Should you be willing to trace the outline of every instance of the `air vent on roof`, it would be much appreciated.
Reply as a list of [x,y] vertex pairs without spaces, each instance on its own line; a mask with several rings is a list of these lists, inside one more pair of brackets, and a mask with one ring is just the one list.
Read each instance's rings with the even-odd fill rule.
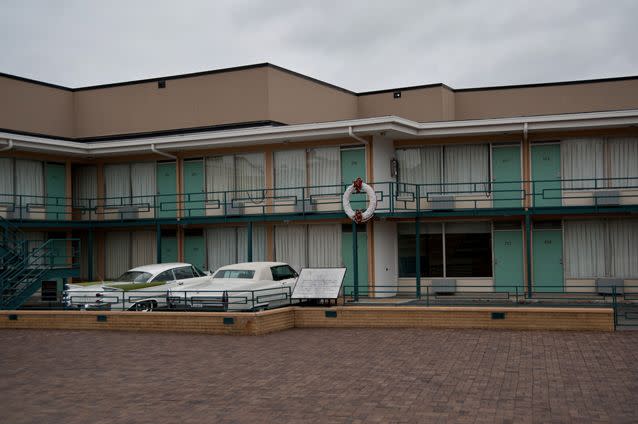
[[166,81],[164,80],[158,80],[158,88],[161,89],[165,88],[166,86]]

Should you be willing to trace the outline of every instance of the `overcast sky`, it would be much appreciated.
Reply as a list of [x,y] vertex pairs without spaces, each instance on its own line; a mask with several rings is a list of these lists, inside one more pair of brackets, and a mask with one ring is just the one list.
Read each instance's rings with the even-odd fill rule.
[[638,75],[638,0],[577,1],[565,0],[502,1],[350,0],[231,1],[221,0],[94,0],[0,0],[0,72],[73,87],[179,74],[264,62],[269,62],[356,91],[361,91],[440,82],[456,88]]

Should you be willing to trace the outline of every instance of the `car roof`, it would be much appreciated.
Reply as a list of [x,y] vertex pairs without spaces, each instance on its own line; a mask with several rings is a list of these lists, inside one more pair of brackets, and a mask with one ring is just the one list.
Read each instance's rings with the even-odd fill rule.
[[240,263],[223,266],[217,269],[220,270],[225,270],[229,269],[236,270],[259,270],[265,268],[269,268],[275,266],[287,265],[287,263],[281,262],[243,262],[245,263]]
[[130,269],[130,271],[147,272],[153,274],[157,274],[173,268],[185,266],[192,266],[188,263],[184,263],[176,262],[174,263],[151,264],[137,267]]

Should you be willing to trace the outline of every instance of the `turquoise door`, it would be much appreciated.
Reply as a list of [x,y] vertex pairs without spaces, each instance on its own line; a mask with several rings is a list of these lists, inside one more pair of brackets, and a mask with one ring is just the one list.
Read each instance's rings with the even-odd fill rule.
[[505,292],[516,293],[517,287],[520,294],[524,294],[523,251],[522,230],[499,230],[493,232],[494,266],[494,287],[496,292]]
[[205,199],[204,188],[204,168],[202,160],[196,160],[192,161],[185,161],[183,166],[184,186],[184,217],[195,216],[204,216],[204,203]]
[[164,263],[177,262],[178,256],[178,251],[177,240],[176,236],[161,236],[161,262]]
[[157,192],[158,194],[156,202],[156,216],[160,218],[175,218],[176,216],[177,205],[176,192],[176,166],[175,162],[157,163]]
[[559,292],[563,291],[563,264],[562,230],[533,230],[532,256],[533,254],[533,290],[540,292]]
[[[355,180],[360,177],[365,183],[366,180],[365,148],[355,148],[353,149],[349,149],[341,150],[341,178],[344,188],[349,185]],[[351,197],[351,205],[353,209],[364,209],[367,207],[365,201],[366,195],[362,193],[360,194],[356,194]]]
[[[364,296],[368,294],[368,276],[367,235],[364,225],[358,227],[357,233],[358,253],[358,289],[359,295]],[[344,290],[347,295],[352,295],[354,291],[353,260],[353,248],[352,244],[353,240],[350,224],[346,224],[342,233],[342,255],[343,263],[347,270],[344,279]]]
[[65,165],[54,163],[46,163],[45,167],[46,185],[46,191],[47,197],[46,202],[41,201],[44,199],[29,199],[29,203],[37,203],[35,204],[45,203],[47,219],[52,220],[61,220],[65,219],[66,207],[66,185],[65,181],[66,177],[66,170]]
[[492,152],[493,192],[493,204],[495,208],[502,208],[521,207],[523,195],[521,184],[521,163],[520,146],[505,146],[501,147],[493,147]]
[[206,269],[205,264],[206,260],[205,243],[204,236],[200,234],[201,235],[185,235],[184,244],[184,256],[185,262],[192,264],[196,266],[202,270]]
[[[561,170],[560,145],[556,144],[540,145],[532,146],[531,150],[532,170],[532,188],[534,195],[534,207],[546,207],[561,206]],[[544,180],[543,182],[535,182]]]

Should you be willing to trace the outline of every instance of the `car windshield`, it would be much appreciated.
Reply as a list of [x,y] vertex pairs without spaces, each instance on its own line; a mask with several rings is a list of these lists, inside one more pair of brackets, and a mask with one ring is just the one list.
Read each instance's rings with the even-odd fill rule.
[[248,279],[252,279],[255,273],[255,270],[238,270],[226,269],[217,271],[213,278],[229,278]]
[[136,271],[127,271],[115,280],[118,282],[125,282],[144,283],[148,281],[152,274],[146,272]]

